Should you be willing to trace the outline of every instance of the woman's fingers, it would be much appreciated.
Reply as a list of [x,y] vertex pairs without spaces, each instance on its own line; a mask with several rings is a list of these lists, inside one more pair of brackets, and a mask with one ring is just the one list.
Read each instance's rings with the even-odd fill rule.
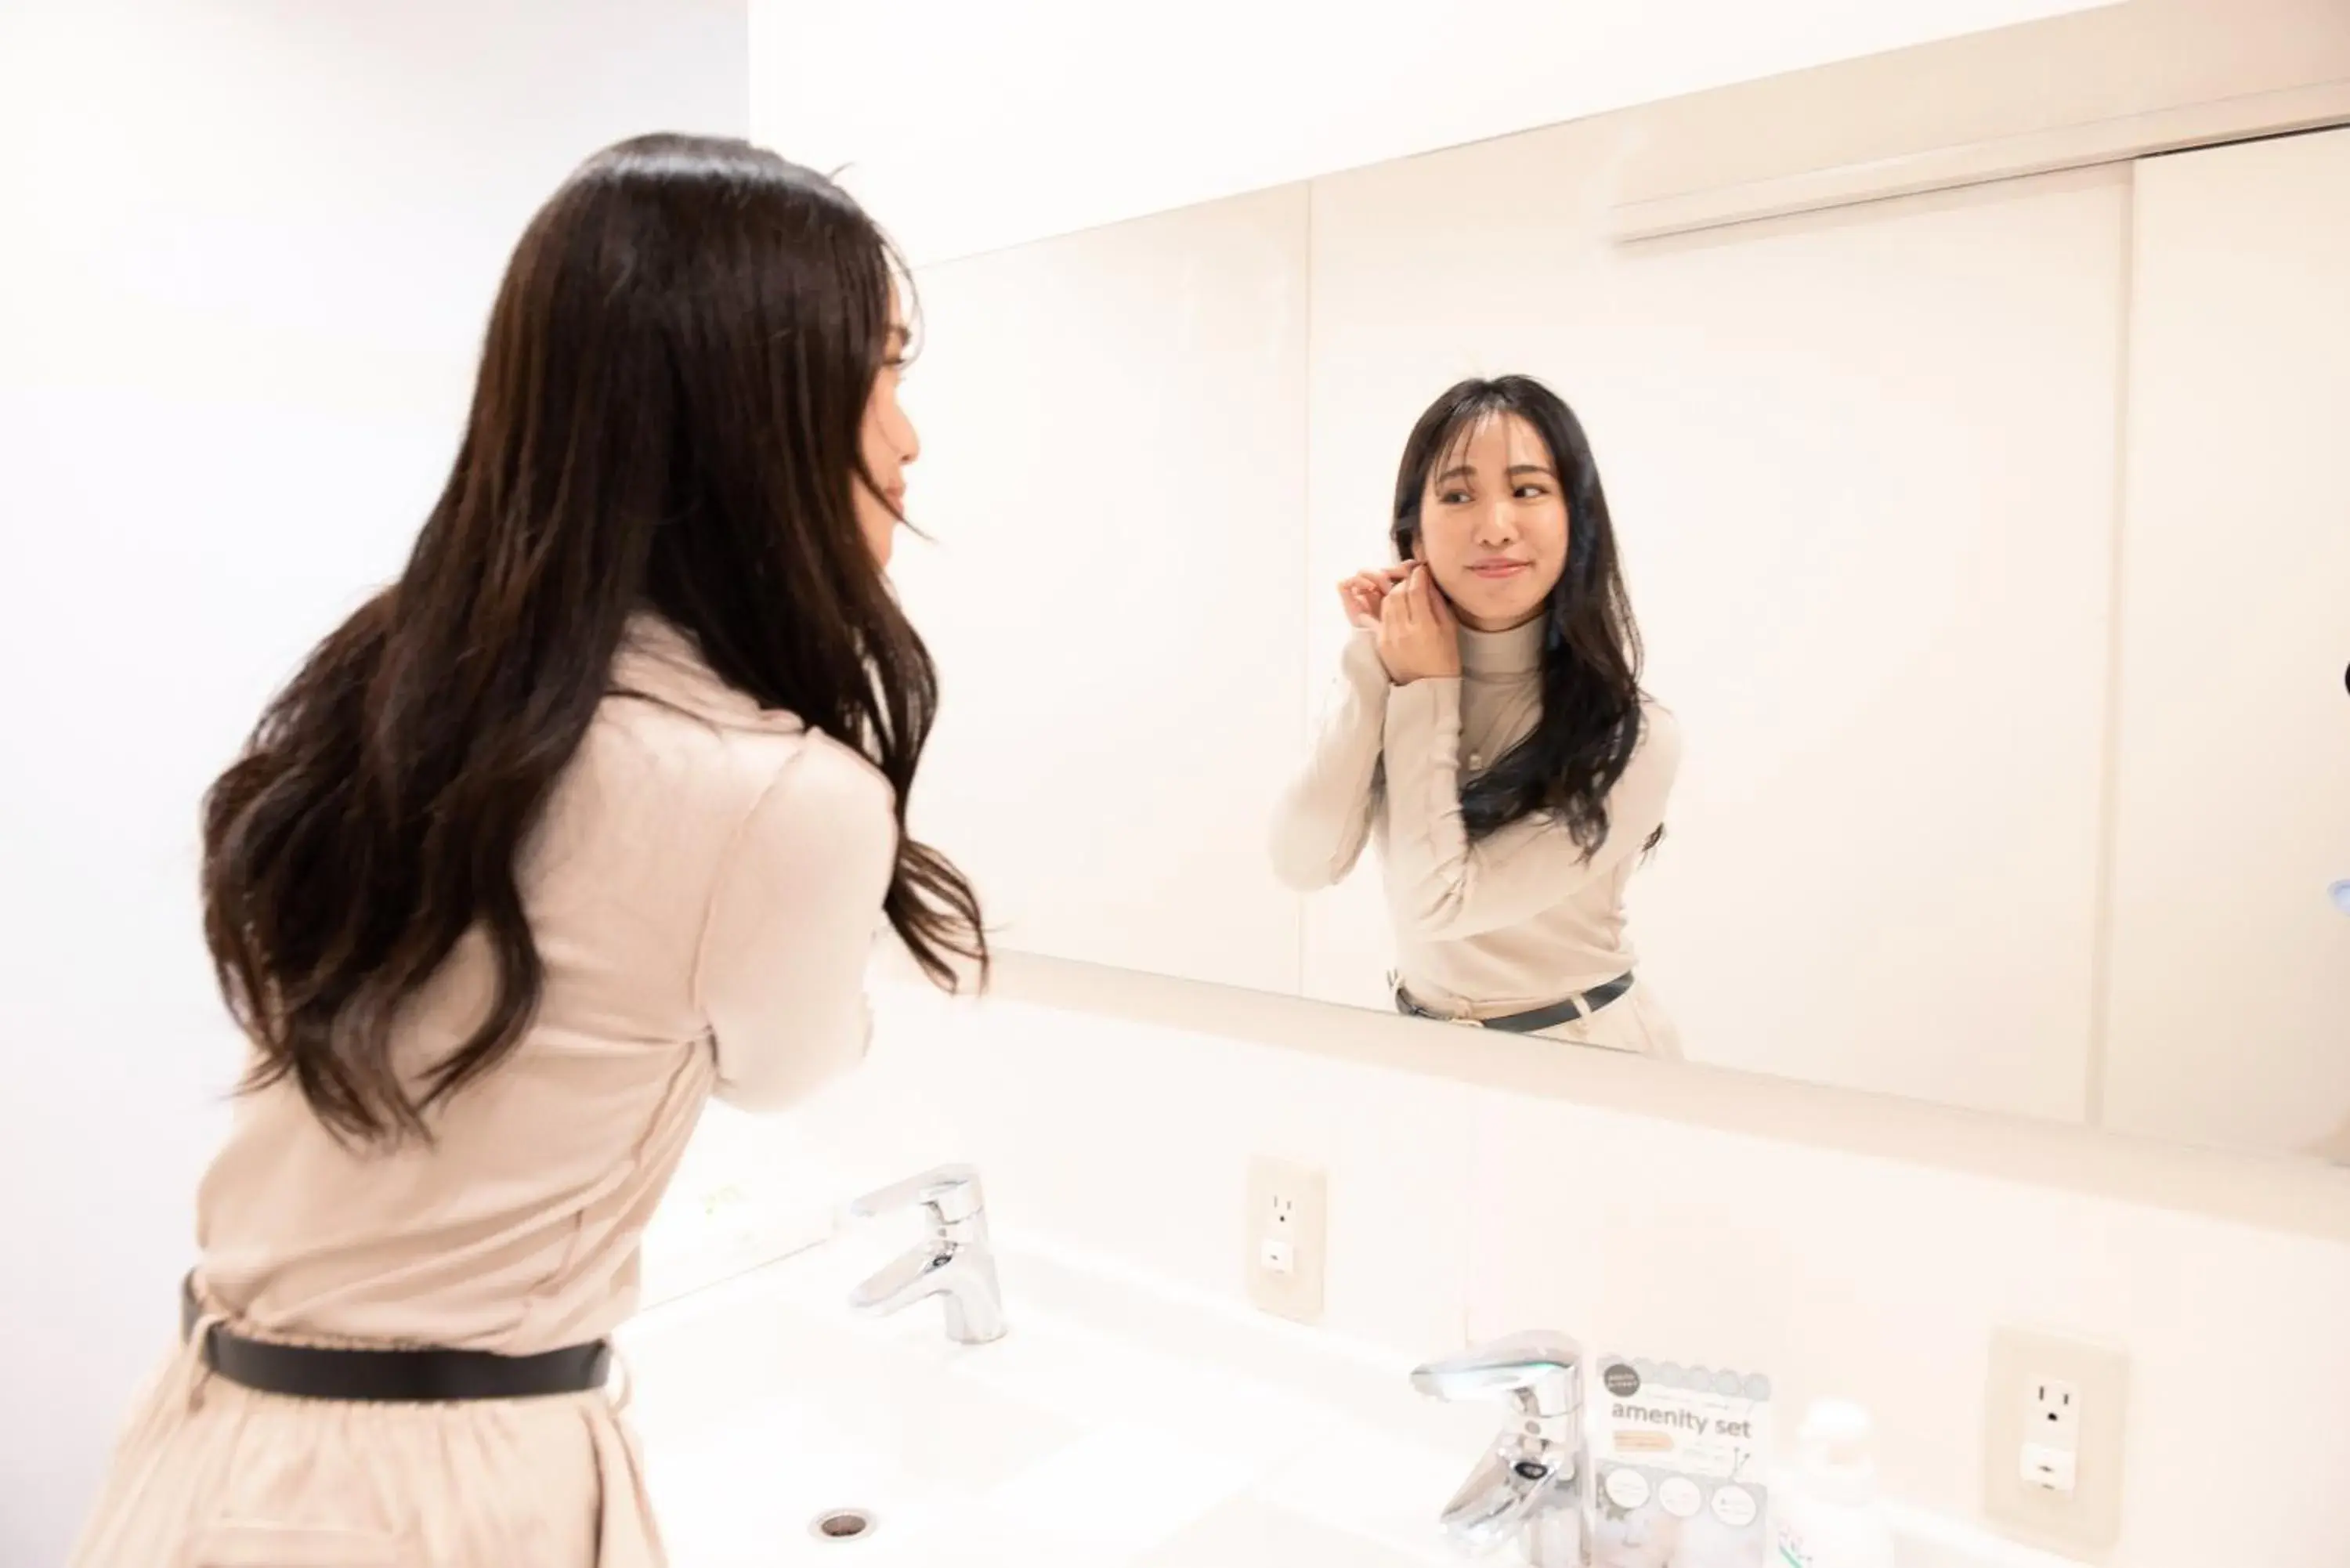
[[1423,678],[1457,674],[1459,655],[1451,610],[1426,568],[1414,566],[1394,589],[1386,594],[1378,608],[1378,644],[1381,659],[1393,680],[1405,684]]
[[1336,585],[1337,595],[1350,620],[1357,619],[1366,607],[1360,575],[1341,579]]
[[1455,618],[1448,598],[1434,583],[1431,576],[1425,580],[1426,606],[1430,621],[1439,629],[1449,635],[1455,631]]
[[1344,616],[1350,626],[1359,628],[1365,625],[1365,605],[1358,587],[1352,579],[1338,583],[1337,591]]
[[1399,580],[1399,574],[1409,568],[1387,567],[1360,572],[1340,582],[1339,591],[1350,622],[1361,628],[1377,624],[1382,604]]

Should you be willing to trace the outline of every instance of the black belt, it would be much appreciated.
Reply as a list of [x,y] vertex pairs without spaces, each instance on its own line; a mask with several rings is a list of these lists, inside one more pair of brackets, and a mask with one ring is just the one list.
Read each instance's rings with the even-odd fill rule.
[[[215,1324],[206,1330],[203,1352],[206,1366],[231,1382],[258,1392],[295,1397],[348,1402],[439,1402],[525,1398],[586,1392],[604,1386],[612,1355],[608,1342],[598,1341],[525,1356],[443,1348],[337,1348],[284,1345],[245,1339]],[[200,1314],[192,1277],[182,1284],[182,1336],[194,1329]]]
[[1395,989],[1397,1011],[1408,1015],[1468,1024],[1515,1033],[1535,1033],[1589,1015],[1627,993],[1634,982],[1634,976],[1628,972],[1588,991],[1538,1009],[1486,1019],[1454,1018],[1427,1009],[1414,1002],[1401,984]]

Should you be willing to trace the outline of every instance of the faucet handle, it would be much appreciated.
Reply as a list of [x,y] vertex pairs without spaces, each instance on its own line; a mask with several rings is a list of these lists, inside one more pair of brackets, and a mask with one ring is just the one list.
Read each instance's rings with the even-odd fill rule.
[[978,1172],[969,1164],[950,1164],[931,1169],[852,1200],[847,1212],[854,1219],[869,1219],[917,1205],[926,1208],[933,1224],[944,1225],[970,1219],[982,1211],[983,1205]]
[[1449,1401],[1488,1397],[1508,1397],[1529,1414],[1545,1417],[1571,1415],[1581,1411],[1583,1349],[1574,1339],[1555,1332],[1534,1331],[1498,1339],[1416,1368],[1410,1378],[1420,1394]]

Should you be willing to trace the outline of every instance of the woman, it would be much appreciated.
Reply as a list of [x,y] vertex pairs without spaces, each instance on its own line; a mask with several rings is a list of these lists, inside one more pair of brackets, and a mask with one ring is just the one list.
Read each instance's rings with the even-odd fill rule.
[[1679,755],[1678,727],[1638,687],[1639,646],[1597,470],[1580,422],[1564,401],[1534,379],[1514,376],[1460,383],[1436,400],[1410,432],[1399,468],[1390,535],[1399,565],[1350,576],[1338,588],[1354,635],[1343,659],[1339,700],[1304,773],[1283,795],[1273,840],[1277,872],[1287,886],[1308,892],[1344,878],[1374,833],[1379,838],[1399,965],[1396,999],[1401,1012],[1665,1056],[1680,1054],[1670,1019],[1635,981],[1622,909],[1626,886],[1644,850],[1658,843]]
[[661,136],[625,142],[588,161],[533,220],[501,286],[455,466],[402,574],[317,648],[208,797],[203,825],[205,931],[228,1004],[254,1045],[234,1132],[203,1182],[186,1342],[139,1410],[75,1561],[90,1568],[539,1568],[662,1561],[629,1444],[603,1390],[607,1337],[633,1307],[639,1239],[708,1097],[780,1107],[859,1059],[867,1036],[861,973],[883,918],[938,982],[987,956],[972,891],[947,860],[902,836],[905,799],[933,718],[934,670],[882,576],[917,440],[896,399],[906,344],[890,250],[853,201],[820,177],[740,142]]

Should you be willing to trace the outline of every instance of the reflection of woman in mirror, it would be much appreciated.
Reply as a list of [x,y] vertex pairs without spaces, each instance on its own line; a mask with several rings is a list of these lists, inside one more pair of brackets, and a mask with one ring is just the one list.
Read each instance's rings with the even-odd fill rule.
[[1659,840],[1680,750],[1675,721],[1640,691],[1638,636],[1621,575],[1600,478],[1583,428],[1567,404],[1536,380],[1516,376],[1460,383],[1436,400],[1410,432],[1399,472],[1391,534],[1399,565],[1360,574],[1338,585],[1354,634],[1343,659],[1339,701],[1303,774],[1283,795],[1274,835],[1276,868],[1284,883],[1304,892],[1344,878],[1374,835],[1379,842],[1399,961],[1397,1004],[1403,1012],[1661,1055],[1680,1054],[1670,1019],[1633,980],[1633,955],[1625,933],[1624,890],[1643,853]]

